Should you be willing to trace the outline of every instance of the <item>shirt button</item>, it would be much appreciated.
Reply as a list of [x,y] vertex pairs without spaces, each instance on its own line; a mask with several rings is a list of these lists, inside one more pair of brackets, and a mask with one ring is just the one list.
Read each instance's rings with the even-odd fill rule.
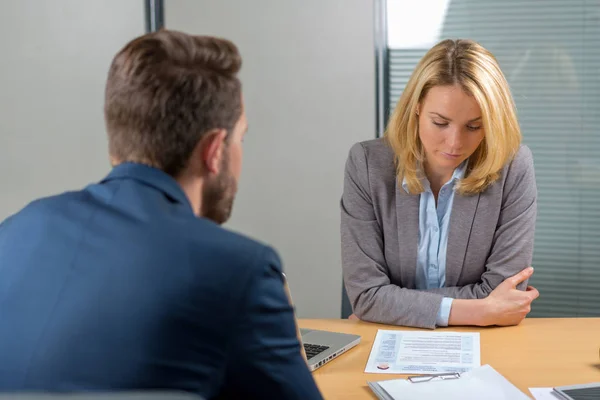
[[439,227],[435,226],[433,227],[433,231],[437,233],[439,229],[437,228]]
[[434,264],[430,264],[430,268],[433,269],[437,268],[436,267],[436,265]]

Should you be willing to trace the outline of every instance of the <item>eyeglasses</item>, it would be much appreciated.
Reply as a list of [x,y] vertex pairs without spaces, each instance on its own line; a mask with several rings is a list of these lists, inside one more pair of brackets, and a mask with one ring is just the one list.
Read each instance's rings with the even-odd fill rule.
[[418,383],[427,382],[438,379],[441,380],[445,380],[460,379],[460,373],[457,372],[453,373],[435,374],[430,375],[412,376],[407,379],[412,383]]

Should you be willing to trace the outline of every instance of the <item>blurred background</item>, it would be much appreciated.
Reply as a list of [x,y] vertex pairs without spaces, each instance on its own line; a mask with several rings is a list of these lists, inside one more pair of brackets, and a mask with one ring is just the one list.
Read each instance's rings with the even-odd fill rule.
[[600,316],[600,85],[600,0],[299,0],[102,0],[3,0],[0,6],[0,41],[3,52],[0,62],[0,221],[34,198],[79,188],[108,174],[109,167],[102,109],[105,78],[112,57],[128,40],[162,26],[191,33],[221,36],[236,42],[245,61],[241,73],[250,128],[245,144],[244,170],[230,227],[275,246],[282,256],[300,318],[336,318],[350,312],[342,287],[338,208],[345,160],[352,143],[381,136],[386,122],[415,65],[430,47],[444,38],[469,38],[480,42],[496,56],[507,77],[516,100],[524,141],[534,153],[539,194],[539,208],[534,259],[535,274],[532,282],[542,294],[534,304],[532,316]]

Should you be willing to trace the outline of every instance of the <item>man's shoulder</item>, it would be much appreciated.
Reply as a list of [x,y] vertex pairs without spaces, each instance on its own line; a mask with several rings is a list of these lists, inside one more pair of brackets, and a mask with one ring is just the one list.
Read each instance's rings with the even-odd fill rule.
[[211,258],[220,260],[226,262],[230,267],[235,269],[240,268],[254,270],[255,274],[269,266],[281,271],[281,261],[277,252],[269,245],[245,235],[223,227],[203,218],[196,218],[190,220],[186,229],[187,233],[186,236],[190,243],[190,250],[193,256],[202,257],[206,256],[207,250]]
[[59,194],[43,197],[33,200],[24,206],[18,211],[6,218],[5,223],[7,223],[12,220],[16,220],[31,217],[36,218],[43,217],[44,214],[51,215],[55,214],[58,210],[70,208],[74,202],[81,200],[85,196],[85,192],[83,190],[79,191],[70,191]]

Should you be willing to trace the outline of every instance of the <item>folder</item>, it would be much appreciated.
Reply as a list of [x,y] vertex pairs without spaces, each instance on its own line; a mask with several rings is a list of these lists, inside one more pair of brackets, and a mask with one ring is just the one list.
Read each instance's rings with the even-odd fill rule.
[[453,400],[528,400],[530,399],[488,364],[465,373],[427,375],[402,379],[373,382],[367,382],[370,388],[380,400],[434,400],[438,399]]

